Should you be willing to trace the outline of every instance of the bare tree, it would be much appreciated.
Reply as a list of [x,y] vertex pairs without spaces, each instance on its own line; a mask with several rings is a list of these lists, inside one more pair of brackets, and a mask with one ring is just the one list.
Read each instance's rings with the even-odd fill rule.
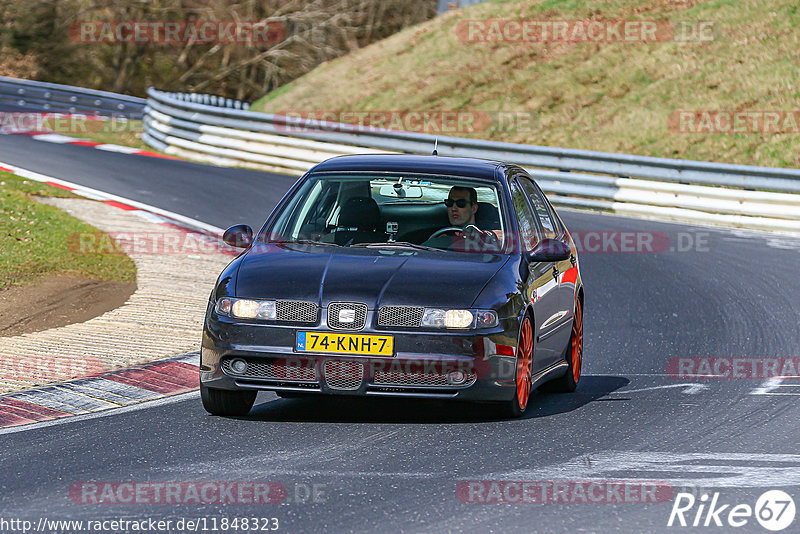
[[[39,79],[142,95],[149,85],[164,89],[208,92],[245,100],[252,100],[304,74],[324,62],[435,16],[437,0],[221,0],[30,0],[21,3],[16,0],[0,0],[0,24],[3,49],[37,58]],[[74,39],[74,27],[82,21],[107,21],[168,22],[217,21],[258,22],[278,30],[276,39],[261,43],[254,40],[238,42],[205,42],[189,39],[175,43],[155,42],[147,39],[87,43]]]

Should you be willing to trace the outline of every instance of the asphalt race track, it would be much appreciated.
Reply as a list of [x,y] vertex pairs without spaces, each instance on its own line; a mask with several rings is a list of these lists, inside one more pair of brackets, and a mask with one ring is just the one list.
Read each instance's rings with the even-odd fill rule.
[[[70,181],[181,214],[220,227],[228,227],[231,220],[260,227],[272,209],[297,178],[242,169],[233,169],[203,165],[181,160],[164,160],[159,158],[135,157],[86,147],[42,142],[19,135],[0,135],[0,161],[23,167],[36,172]],[[221,198],[231,199],[229,203],[222,205],[217,201]]]
[[[145,519],[182,520],[237,518],[278,518],[281,532],[450,531],[491,532],[767,532],[753,516],[739,529],[727,524],[729,510],[740,503],[753,507],[766,490],[782,489],[800,503],[800,381],[749,376],[754,359],[790,363],[799,358],[800,280],[800,240],[755,233],[647,221],[561,209],[561,216],[587,249],[580,257],[586,292],[584,375],[577,393],[566,395],[537,393],[523,420],[498,420],[483,406],[384,400],[322,402],[283,399],[262,392],[250,417],[214,418],[205,413],[196,394],[42,428],[0,434],[0,515],[5,518],[64,520]],[[295,178],[106,152],[84,147],[53,145],[18,136],[0,136],[0,161],[140,201],[221,227],[243,222],[258,226]],[[228,482],[278,482],[287,490],[282,504],[86,504],[86,488],[107,483]],[[667,527],[677,492],[717,495],[724,528],[701,512],[696,528]],[[490,482],[469,487],[469,481],[535,481],[543,488],[570,486],[555,503],[499,502]],[[741,378],[676,377],[677,358],[714,362]],[[634,490],[655,481],[661,488],[654,498],[616,499],[608,484],[621,481]],[[659,250],[617,251],[624,232],[656,236]],[[589,480],[607,484],[587,502],[574,489]],[[684,515],[691,526],[699,509],[699,501]],[[520,493],[508,491],[505,499],[512,502]],[[787,531],[800,531],[798,518]]]

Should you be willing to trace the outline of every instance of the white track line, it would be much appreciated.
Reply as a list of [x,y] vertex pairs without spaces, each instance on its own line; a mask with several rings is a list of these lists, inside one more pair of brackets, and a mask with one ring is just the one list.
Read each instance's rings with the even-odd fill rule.
[[215,226],[166,210],[123,197],[50,176],[39,173],[0,161],[0,166],[11,170],[14,174],[40,182],[52,182],[68,188],[81,196],[98,200],[110,200],[131,206],[172,220],[187,226],[217,235],[221,235],[224,230]]

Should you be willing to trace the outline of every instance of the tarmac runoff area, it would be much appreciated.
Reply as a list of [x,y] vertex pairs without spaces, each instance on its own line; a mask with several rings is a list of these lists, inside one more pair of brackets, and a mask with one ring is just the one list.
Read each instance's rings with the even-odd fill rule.
[[[231,249],[214,237],[181,228],[154,214],[122,205],[91,200],[46,198],[41,201],[58,207],[115,237],[115,242],[96,234],[77,236],[70,246],[99,251],[116,247],[128,253],[137,266],[137,289],[123,306],[87,321],[38,332],[0,339],[0,427],[17,425],[67,415],[99,410],[197,389],[197,354],[207,302],[217,276],[232,258]],[[45,409],[34,410],[21,404],[31,402]],[[73,398],[80,389],[82,398]],[[69,380],[89,376],[86,380]]]

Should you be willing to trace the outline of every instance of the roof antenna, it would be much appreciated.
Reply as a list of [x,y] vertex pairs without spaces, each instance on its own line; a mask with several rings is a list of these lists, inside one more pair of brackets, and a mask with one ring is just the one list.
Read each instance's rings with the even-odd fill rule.
[[435,145],[434,149],[432,153],[433,156],[438,156],[438,136],[436,136],[435,141]]

